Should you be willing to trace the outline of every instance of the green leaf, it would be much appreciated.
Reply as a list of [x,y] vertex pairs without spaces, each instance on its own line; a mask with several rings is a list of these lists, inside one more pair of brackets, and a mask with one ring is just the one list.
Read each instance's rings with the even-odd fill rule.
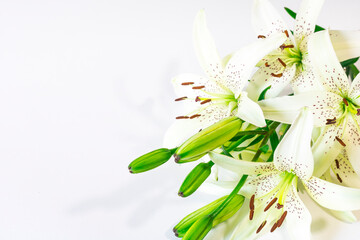
[[[293,11],[290,9],[286,7],[284,7],[285,11],[293,18],[296,19],[297,14]],[[314,32],[316,32],[321,31],[326,29],[320,26],[316,25],[315,28]]]
[[346,73],[349,78],[353,81],[358,74],[359,72],[358,68],[353,64],[351,66],[350,64],[347,68],[346,66]]
[[267,153],[269,149],[269,145],[264,145],[258,149],[260,150],[260,151],[264,153]]
[[274,151],[279,143],[279,139],[275,130],[270,136],[270,142],[272,150]]
[[252,146],[260,142],[260,141],[265,137],[261,135],[255,138],[255,139],[246,146],[244,147],[240,147],[233,149],[236,151],[242,151],[250,147],[251,146]]
[[271,87],[271,85],[269,86],[262,91],[258,98],[258,101],[264,100],[265,98],[265,96],[267,92]]
[[356,63],[359,59],[359,57],[355,57],[357,58],[352,58],[341,62],[341,66],[344,68]]

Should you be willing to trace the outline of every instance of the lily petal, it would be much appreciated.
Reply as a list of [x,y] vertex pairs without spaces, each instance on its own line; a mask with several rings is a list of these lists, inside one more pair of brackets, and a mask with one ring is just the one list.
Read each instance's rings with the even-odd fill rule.
[[349,96],[352,100],[353,98],[354,103],[359,105],[360,103],[360,74],[358,74],[353,81],[351,85],[351,87],[349,92]]
[[346,75],[337,58],[330,39],[329,32],[326,30],[324,30],[311,35],[309,38],[308,47],[309,56],[310,60],[314,66],[315,72],[319,77],[319,79],[323,85],[326,89],[335,93],[346,93],[347,89],[350,87],[348,79]]
[[303,0],[301,3],[300,8],[296,17],[295,29],[294,30],[294,35],[297,43],[301,42],[305,36],[307,36],[313,33],[314,31],[316,22],[321,9],[324,2],[324,0],[315,0],[317,1],[309,0]]
[[269,36],[275,33],[283,32],[283,31],[287,30],[286,24],[278,13],[277,11],[271,4],[268,0],[254,0],[252,12],[252,21],[255,32],[259,35]]
[[235,159],[225,155],[212,152],[210,152],[209,155],[213,162],[220,166],[221,167],[234,172],[242,174],[253,175],[262,174],[267,172],[271,172],[276,170],[273,163],[261,162],[252,162],[240,160]]
[[339,30],[331,30],[329,31],[332,44],[334,48],[339,61],[343,61],[349,59],[360,56],[360,31],[358,30],[349,31]]
[[242,92],[240,97],[238,101],[238,105],[237,112],[235,115],[243,120],[252,124],[259,127],[265,127],[266,125],[264,116],[262,111],[259,105],[247,97],[247,93],[246,92]]
[[297,115],[299,110],[304,107],[309,107],[314,115],[314,122],[315,126],[321,126],[325,125],[327,119],[331,119],[336,116],[337,117],[340,113],[336,111],[337,107],[337,104],[341,102],[342,98],[338,95],[330,92],[320,91],[313,91],[315,92],[301,93],[293,96],[289,96],[279,97],[271,99],[267,99],[259,102],[259,106],[262,108],[265,118],[272,120],[290,124],[294,121]]
[[247,82],[254,68],[259,61],[266,55],[273,50],[279,47],[286,39],[286,35],[282,33],[279,33],[265,39],[260,39],[251,44],[244,47],[235,53],[229,61],[225,69],[225,79],[226,85],[234,94],[236,99],[237,98]]
[[335,160],[331,166],[333,170],[335,175],[337,175],[337,180],[335,181],[340,181],[340,183],[342,183],[350,187],[353,187],[360,188],[360,177],[357,175],[349,161],[348,157],[345,150],[343,150],[338,156]]
[[359,159],[360,149],[360,137],[359,126],[358,122],[354,119],[350,117],[347,120],[347,124],[344,131],[344,136],[343,136],[346,146],[345,148],[349,159],[352,166],[356,173],[360,176],[360,163]]
[[222,61],[219,55],[214,41],[207,27],[205,14],[204,10],[200,10],[197,15],[194,23],[193,32],[194,45],[196,54],[200,63],[205,72],[210,78],[214,82],[221,87],[226,91],[227,89],[222,81],[222,76],[223,72]]
[[310,145],[311,141],[311,135],[313,127],[313,118],[310,110],[305,107],[298,115],[298,116],[282,140],[279,144],[274,153],[274,163],[277,169],[281,171],[294,172],[299,178],[304,179],[309,179],[312,175],[314,168],[314,162],[312,154]]
[[340,211],[349,211],[356,210],[360,209],[360,189],[345,187],[331,183],[316,177],[312,177],[307,181],[302,181],[304,185],[306,190],[309,194],[316,202],[324,207],[335,210]]

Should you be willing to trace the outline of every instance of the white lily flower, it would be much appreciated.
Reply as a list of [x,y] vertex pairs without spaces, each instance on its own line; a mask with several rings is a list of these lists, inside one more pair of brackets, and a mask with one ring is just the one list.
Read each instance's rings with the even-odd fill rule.
[[264,117],[260,107],[255,102],[251,100],[243,90],[250,76],[255,65],[261,58],[280,45],[287,37],[282,33],[267,39],[261,39],[241,49],[233,54],[230,60],[226,57],[224,62],[220,58],[210,33],[207,29],[205,15],[204,11],[200,11],[196,18],[194,26],[194,40],[195,50],[199,61],[207,76],[208,77],[204,77],[193,74],[183,74],[178,76],[173,79],[174,88],[178,97],[175,101],[183,101],[188,103],[193,110],[183,116],[177,117],[178,121],[173,124],[168,131],[165,137],[165,141],[166,145],[176,146],[177,144],[198,131],[220,120],[229,116],[234,115],[252,124],[262,127],[266,125]]
[[[263,90],[269,86],[271,87],[266,94],[267,98],[275,97],[290,83],[295,93],[298,93],[310,91],[321,90],[321,85],[318,84],[313,72],[313,68],[308,56],[309,51],[308,47],[308,38],[314,31],[316,21],[323,4],[325,0],[303,0],[297,15],[293,35],[283,20],[268,0],[255,0],[253,8],[253,24],[256,32],[260,36],[268,37],[280,32],[286,32],[289,37],[285,43],[264,58],[258,70],[253,76],[247,89],[251,99],[256,99]],[[335,48],[341,61],[355,57],[360,56],[360,31],[332,31],[332,40]]]
[[[250,210],[249,216],[249,220],[245,219],[239,224],[232,234],[231,239],[252,239],[257,237],[261,233],[272,231],[280,227],[284,221],[288,230],[293,239],[310,239],[311,233],[310,234],[311,215],[300,199],[297,192],[297,183],[299,178],[309,195],[320,205],[326,208],[338,211],[348,211],[360,209],[360,189],[349,188],[330,183],[319,178],[311,176],[314,168],[310,145],[313,126],[313,118],[309,109],[304,109],[297,118],[275,150],[273,163],[261,162],[250,162],[238,160],[221,154],[214,153],[210,153],[211,159],[218,165],[228,170],[243,174],[253,175],[254,177],[246,183],[241,193],[249,197],[252,195],[249,206]],[[256,189],[251,191],[252,187]]]

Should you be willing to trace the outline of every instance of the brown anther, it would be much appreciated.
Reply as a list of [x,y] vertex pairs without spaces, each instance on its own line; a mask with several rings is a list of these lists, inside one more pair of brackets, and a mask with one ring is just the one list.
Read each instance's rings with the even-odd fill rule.
[[280,47],[281,50],[284,50],[286,48],[294,48],[294,45],[288,45],[282,44]]
[[203,130],[201,129],[197,132],[201,132]]
[[343,101],[346,106],[348,106],[348,102],[347,99],[343,98]]
[[275,231],[277,227],[277,223],[279,222],[275,222],[270,231],[271,232]]
[[283,208],[283,205],[282,205],[278,203],[277,204],[276,208],[279,209]]
[[191,85],[195,83],[193,82],[185,82],[181,83],[181,85]]
[[259,40],[261,38],[266,38],[266,36],[262,35],[258,35]]
[[327,123],[326,121],[326,125],[335,124],[336,122],[336,117],[332,118],[334,119],[326,119]]
[[286,67],[287,66],[285,62],[283,62],[279,57],[278,60],[282,65],[284,67]]
[[269,202],[269,204],[265,207],[264,212],[265,212],[276,202],[278,198],[274,198],[273,200]]
[[284,32],[287,38],[289,38],[289,34],[287,30],[284,31]]
[[340,167],[339,162],[336,158],[335,160],[336,166],[339,170]]
[[263,229],[266,224],[267,221],[265,220],[259,227],[256,232],[257,235],[262,229]]
[[357,114],[355,115],[360,116],[360,109],[357,109]]
[[254,210],[250,210],[249,219],[250,220],[252,220],[254,215]]
[[285,211],[277,222],[277,223],[278,226],[276,227],[280,228],[287,214],[287,211]]
[[340,138],[336,136],[335,138],[344,148],[346,145]]
[[250,210],[254,210],[255,208],[254,203],[255,199],[255,195],[252,195],[250,201],[249,206]]
[[196,118],[202,116],[199,114],[195,114],[191,116],[190,115],[190,119]]
[[195,102],[201,101],[201,100],[198,95],[195,99]]
[[199,104],[205,104],[212,101],[210,100],[212,99],[207,99],[203,101]]
[[189,119],[189,116],[179,116],[177,117],[175,118],[177,119]]
[[339,182],[342,183],[343,182],[338,173],[336,175]]
[[283,74],[282,73],[274,74],[276,73],[271,73],[271,76],[279,78],[283,76]]
[[185,96],[183,97],[181,97],[174,100],[176,101],[181,101],[187,99],[187,97]]
[[193,89],[201,89],[206,87],[202,85],[203,86],[195,86],[191,88]]
[[271,66],[267,63],[269,62],[265,62],[265,66],[268,67],[269,67]]

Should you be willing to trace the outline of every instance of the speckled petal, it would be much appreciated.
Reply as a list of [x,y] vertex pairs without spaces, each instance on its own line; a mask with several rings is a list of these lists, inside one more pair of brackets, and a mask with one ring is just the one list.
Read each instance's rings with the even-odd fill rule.
[[358,30],[347,31],[341,30],[329,30],[331,41],[334,48],[339,61],[343,61],[352,58],[360,56],[360,31]]
[[298,115],[298,116],[282,140],[279,144],[274,153],[274,163],[277,169],[281,171],[294,172],[299,178],[304,179],[309,179],[312,175],[314,167],[314,162],[311,150],[311,135],[313,127],[313,118],[309,109],[305,108]]
[[306,190],[309,194],[316,202],[324,207],[335,210],[342,211],[349,211],[356,210],[360,209],[360,189],[345,187],[335,184],[326,181],[316,177],[312,177],[307,181],[302,181],[304,185]]
[[294,30],[294,34],[296,41],[297,42],[301,42],[305,36],[307,36],[313,33],[317,19],[321,9],[324,2],[324,0],[302,0],[300,7],[300,8],[296,17],[296,21]]
[[352,187],[360,188],[360,178],[356,173],[353,168],[349,160],[345,150],[343,150],[337,157],[333,163],[332,163],[331,167],[333,170],[336,177],[335,176],[335,181],[340,184],[341,183],[347,186]]
[[360,175],[360,158],[359,160],[360,152],[360,134],[358,122],[351,117],[348,117],[347,125],[346,126],[344,131],[343,140],[346,145],[345,149],[346,149],[347,154],[351,164],[357,174]]
[[319,79],[323,85],[327,90],[338,94],[342,93],[346,94],[348,92],[350,85],[347,77],[337,58],[330,39],[328,30],[324,30],[316,33],[310,36],[308,44],[309,56],[310,60],[314,67],[315,74],[319,77]]
[[350,92],[349,91],[349,96],[353,101],[354,103],[359,105],[360,103],[360,74],[358,74],[353,81],[351,85]]

